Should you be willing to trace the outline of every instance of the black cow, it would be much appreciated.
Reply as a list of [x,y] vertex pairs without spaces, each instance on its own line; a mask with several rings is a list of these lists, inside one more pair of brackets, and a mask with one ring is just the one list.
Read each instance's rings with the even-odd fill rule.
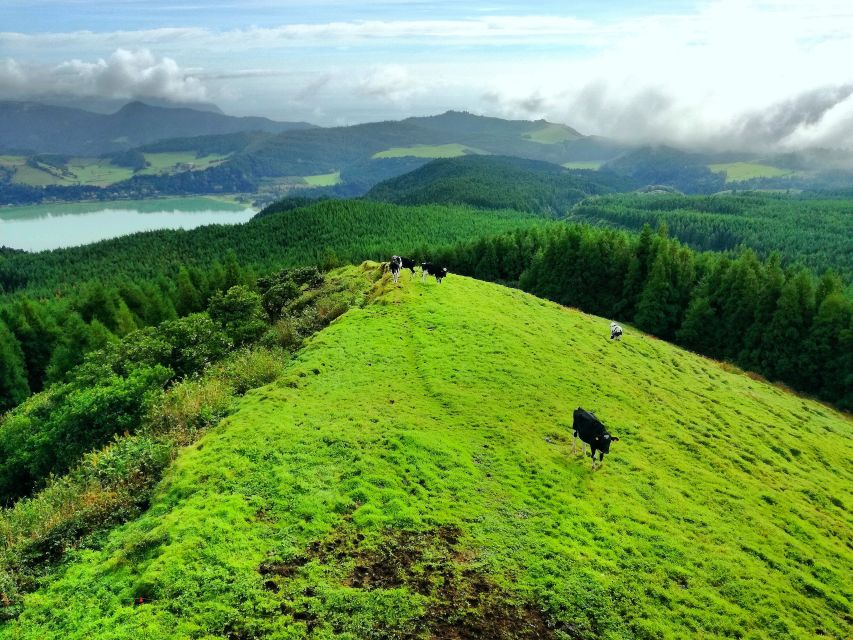
[[428,262],[421,263],[422,273],[422,281],[424,281],[428,275],[433,275],[439,284],[440,284],[443,278],[447,276],[448,273],[448,269]]
[[400,259],[401,269],[409,269],[413,277],[415,275],[415,271],[416,261],[412,259],[404,257],[399,257]]
[[611,336],[611,340],[615,339],[616,340],[620,340],[623,334],[623,330],[621,326],[614,322],[610,322]]
[[576,442],[579,437],[582,442],[582,455],[585,455],[586,444],[590,444],[593,469],[595,468],[595,452],[599,451],[599,464],[603,463],[603,456],[609,452],[611,442],[620,440],[619,438],[611,436],[601,421],[593,414],[579,407],[573,412],[573,427],[574,431],[573,454],[576,450]]

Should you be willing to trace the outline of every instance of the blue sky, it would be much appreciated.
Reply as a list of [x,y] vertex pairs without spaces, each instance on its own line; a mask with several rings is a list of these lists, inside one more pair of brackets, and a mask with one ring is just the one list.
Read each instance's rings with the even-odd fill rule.
[[36,99],[59,95],[129,99],[149,96],[177,101],[209,101],[236,115],[259,115],[331,125],[426,114],[456,109],[514,118],[541,118],[569,124],[582,131],[632,140],[792,146],[811,144],[853,147],[853,78],[848,61],[853,59],[853,3],[840,0],[805,2],[764,0],[516,2],[417,1],[357,2],[349,0],[291,1],[120,0],[109,2],[82,0],[3,0],[0,4],[0,99]]

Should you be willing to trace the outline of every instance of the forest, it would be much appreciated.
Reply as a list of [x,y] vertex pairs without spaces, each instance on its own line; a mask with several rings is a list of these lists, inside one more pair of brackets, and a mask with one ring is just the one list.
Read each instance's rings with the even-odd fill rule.
[[369,258],[380,260],[397,251],[427,253],[423,247],[450,244],[456,241],[540,224],[542,218],[512,211],[478,211],[470,208],[438,206],[406,207],[382,203],[354,201],[323,201],[287,214],[260,216],[245,225],[229,227],[212,225],[189,231],[167,230],[137,234],[89,245],[35,254],[11,251],[0,252],[0,322],[0,410],[15,406],[32,392],[58,381],[88,353],[140,328],[155,325],[202,309],[213,292],[238,282],[241,268],[250,274],[284,267],[321,265],[324,269]]
[[691,247],[701,251],[727,252],[742,246],[751,248],[762,258],[775,251],[780,254],[785,264],[799,263],[819,273],[828,268],[835,269],[849,285],[853,280],[853,219],[850,199],[804,196],[791,196],[746,192],[748,193],[707,196],[686,196],[675,194],[616,194],[584,201],[569,212],[567,220],[638,231],[646,224],[656,228],[664,223],[672,235]]

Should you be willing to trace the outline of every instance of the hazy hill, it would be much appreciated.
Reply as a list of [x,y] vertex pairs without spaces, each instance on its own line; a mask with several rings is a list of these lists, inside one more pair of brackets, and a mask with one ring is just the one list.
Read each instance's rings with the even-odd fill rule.
[[[25,600],[21,617],[0,627],[2,638],[408,638],[777,638],[851,637],[850,537],[851,421],[843,415],[630,329],[621,344],[607,340],[607,321],[536,299],[521,292],[452,275],[442,284],[413,282],[404,274],[401,288],[380,284],[365,307],[352,309],[315,337],[274,383],[248,393],[229,417],[177,455],[143,515],[72,552],[66,563]],[[620,438],[598,472],[571,450],[571,411],[579,405],[595,411]]]
[[172,108],[152,106],[139,102],[128,103],[116,112],[108,115],[90,112],[79,109],[28,102],[0,102],[0,150],[77,155],[96,155],[117,150],[126,149],[168,138],[233,133],[243,131],[262,131],[277,133],[291,129],[304,129],[313,126],[306,123],[278,122],[258,117],[233,117],[214,112],[185,108]]
[[463,203],[482,208],[506,208],[540,213],[555,216],[565,214],[568,208],[587,196],[626,191],[636,186],[633,181],[611,173],[587,171],[571,171],[550,163],[513,157],[468,155],[455,158],[435,160],[411,172],[376,185],[366,194],[366,198],[402,204],[448,203]]
[[[375,154],[395,148],[402,157],[405,149],[418,145],[434,146],[455,144],[472,149],[471,153],[489,153],[560,162],[569,159],[571,146],[587,140],[570,127],[539,121],[513,121],[475,115],[464,112],[450,111],[437,116],[408,118],[404,120],[361,124],[352,126],[287,132],[260,142],[248,148],[233,162],[250,168],[257,175],[301,175],[298,171],[307,170],[317,172],[339,169],[345,177],[351,165],[372,159]],[[611,149],[608,157],[615,157],[622,149]],[[595,143],[583,142],[587,146]]]

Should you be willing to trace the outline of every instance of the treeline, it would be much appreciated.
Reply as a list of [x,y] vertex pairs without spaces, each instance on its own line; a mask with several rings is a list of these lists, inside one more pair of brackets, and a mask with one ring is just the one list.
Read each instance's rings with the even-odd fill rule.
[[174,278],[180,265],[208,269],[215,259],[221,259],[229,249],[235,250],[242,264],[262,270],[310,264],[359,262],[364,259],[385,259],[396,251],[411,252],[418,247],[442,245],[473,238],[498,234],[512,229],[541,224],[541,219],[530,214],[513,211],[481,211],[466,207],[438,206],[404,207],[385,203],[351,200],[328,200],[285,214],[258,217],[245,224],[232,226],[212,225],[191,230],[164,230],[135,234],[83,246],[38,253],[0,253],[0,292],[53,297],[72,293],[77,285],[94,280],[104,283],[126,280],[154,279],[161,273]]
[[153,326],[191,314],[205,308],[208,300],[217,293],[252,280],[252,271],[240,267],[234,250],[226,252],[223,261],[215,260],[208,269],[180,266],[172,278],[159,273],[151,279],[131,280],[109,277],[88,282],[65,298],[40,300],[23,295],[0,305],[0,413],[22,402],[32,393],[38,392],[51,384],[63,381],[67,373],[82,362],[87,353],[104,348],[140,328]]
[[800,263],[819,273],[830,267],[839,272],[848,284],[853,282],[853,218],[850,214],[851,201],[842,199],[825,199],[757,194],[690,196],[657,193],[653,194],[621,194],[588,199],[576,206],[567,217],[573,221],[603,226],[612,226],[638,231],[648,224],[655,228],[665,223],[671,234],[696,250],[725,252],[744,246],[753,249],[763,258],[775,251],[782,256],[784,265]]
[[478,211],[461,207],[409,207],[358,201],[324,201],[297,210],[267,215],[240,226],[210,226],[189,231],[167,230],[134,235],[85,246],[35,254],[10,251],[0,251],[0,289],[9,292],[0,301],[0,413],[54,382],[58,382],[88,354],[139,328],[151,326],[201,310],[211,296],[234,285],[252,281],[257,273],[279,268],[312,265],[329,268],[366,259],[384,260],[395,252],[413,253],[420,247],[441,245],[542,223],[534,216],[507,211]]
[[784,269],[777,253],[762,261],[750,250],[742,250],[736,257],[710,253],[698,253],[668,237],[664,226],[656,235],[647,225],[639,236],[613,230],[571,225],[554,225],[461,244],[432,254],[459,273],[491,281],[514,284],[533,294],[601,316],[636,325],[640,329],[710,357],[724,360],[853,411],[853,300],[845,292],[843,280],[831,270],[818,279],[802,266]]

